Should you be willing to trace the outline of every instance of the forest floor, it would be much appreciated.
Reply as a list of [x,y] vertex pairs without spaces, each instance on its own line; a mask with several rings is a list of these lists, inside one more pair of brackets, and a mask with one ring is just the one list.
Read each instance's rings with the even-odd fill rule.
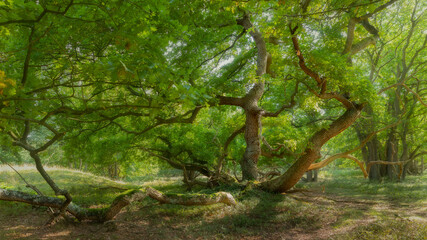
[[[356,170],[330,170],[321,172],[318,183],[299,183],[296,187],[306,190],[290,194],[271,194],[256,190],[242,192],[239,186],[206,190],[196,189],[195,192],[204,192],[227,191],[233,194],[238,201],[238,206],[231,207],[220,204],[208,206],[196,206],[188,207],[164,204],[160,204],[148,198],[141,202],[132,204],[124,209],[114,220],[103,224],[86,222],[80,223],[61,220],[52,226],[43,226],[49,218],[45,208],[35,208],[26,204],[10,202],[0,202],[0,239],[64,239],[68,240],[99,239],[249,239],[427,239],[427,174],[420,176],[410,176],[403,182],[370,183]],[[165,192],[185,192],[179,177],[164,177],[154,181],[119,182],[77,171],[57,168],[48,168],[48,171],[58,184],[69,190],[77,204],[88,207],[101,207],[108,203],[124,189],[140,186],[151,186]],[[30,192],[16,174],[4,166],[0,166],[0,187]],[[17,167],[18,171],[30,182],[38,186],[45,194],[52,195],[35,170],[27,167]]]

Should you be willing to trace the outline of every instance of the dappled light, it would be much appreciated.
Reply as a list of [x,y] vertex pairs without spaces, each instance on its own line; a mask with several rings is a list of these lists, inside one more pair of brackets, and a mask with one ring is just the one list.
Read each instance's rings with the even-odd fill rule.
[[55,0],[0,0],[0,239],[383,239],[425,239],[427,235],[426,127],[427,101],[426,96],[427,2],[420,0],[347,0],[333,1],[311,0],[268,1],[206,0]]

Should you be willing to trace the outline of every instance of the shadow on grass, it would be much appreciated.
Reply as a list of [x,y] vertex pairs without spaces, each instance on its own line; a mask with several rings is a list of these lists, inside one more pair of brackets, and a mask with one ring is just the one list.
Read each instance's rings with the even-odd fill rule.
[[314,229],[320,227],[317,225],[319,214],[316,215],[317,210],[308,204],[300,202],[281,194],[273,194],[258,190],[253,190],[245,193],[241,198],[238,205],[224,216],[211,219],[205,219],[193,227],[194,231],[198,233],[200,237],[213,235],[226,238],[234,238],[238,239],[243,236],[258,236],[267,237],[287,230],[287,229],[299,227],[309,229]]

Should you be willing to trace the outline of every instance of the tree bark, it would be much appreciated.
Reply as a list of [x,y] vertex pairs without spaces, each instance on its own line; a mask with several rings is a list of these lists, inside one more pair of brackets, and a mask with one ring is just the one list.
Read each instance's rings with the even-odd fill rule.
[[[258,107],[258,102],[261,98],[264,92],[264,81],[260,78],[267,72],[268,66],[271,62],[267,62],[268,54],[265,42],[261,32],[256,29],[252,29],[249,33],[255,42],[257,50],[257,69],[256,71],[257,81],[252,88],[243,99],[243,103],[242,107],[245,111],[246,116],[245,129],[245,133],[246,149],[243,157],[240,163],[242,171],[243,180],[254,180],[258,179],[258,170],[257,166],[258,160],[261,154],[261,150],[260,137],[261,137],[260,130],[262,125],[261,120],[264,111]],[[247,30],[251,29],[253,26],[247,13],[240,19],[236,22]]]
[[258,179],[258,170],[257,166],[258,160],[261,154],[261,135],[260,131],[262,126],[261,119],[263,111],[259,108],[257,104],[262,95],[264,91],[264,83],[257,83],[245,97],[245,103],[244,107],[246,116],[245,129],[245,134],[246,148],[241,164],[242,174],[243,180],[254,180]]

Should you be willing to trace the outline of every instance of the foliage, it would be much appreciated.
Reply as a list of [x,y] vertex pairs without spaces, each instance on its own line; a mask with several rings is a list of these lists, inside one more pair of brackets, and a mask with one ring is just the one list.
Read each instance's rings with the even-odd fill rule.
[[[214,172],[218,169],[227,174],[240,173],[239,167],[249,140],[239,133],[226,145],[229,137],[246,123],[248,110],[241,107],[221,102],[223,98],[243,99],[260,81],[266,86],[257,105],[262,111],[274,113],[287,105],[276,117],[262,117],[259,140],[265,139],[271,146],[263,143],[261,147],[264,153],[258,165],[264,169],[286,169],[311,147],[314,133],[330,128],[330,124],[344,114],[345,108],[336,97],[323,96],[323,86],[327,86],[327,94],[342,97],[353,106],[368,106],[354,126],[330,141],[322,149],[322,156],[326,157],[358,146],[368,134],[394,122],[401,121],[399,126],[377,134],[379,159],[385,160],[387,147],[392,135],[400,160],[407,161],[412,155],[417,163],[425,151],[426,135],[422,125],[425,113],[425,32],[424,1],[411,0],[405,3],[390,1],[206,1],[168,1],[164,0],[126,1],[117,0],[84,2],[67,0],[45,1],[8,0],[0,3],[0,125],[1,144],[8,152],[8,162],[31,161],[28,152],[15,147],[23,140],[36,149],[50,144],[39,153],[45,163],[72,166],[100,174],[129,178],[156,172],[170,167],[165,158],[178,165],[197,165]],[[268,74],[257,76],[259,48],[251,34],[260,31],[272,61]],[[375,37],[375,42],[355,52],[344,52],[350,33],[354,33],[353,46]],[[304,64],[325,83],[313,81],[302,68],[300,54],[304,55]],[[349,22],[365,16],[369,16],[354,27],[354,32],[349,31]],[[239,23],[247,15],[252,26],[247,29]],[[362,148],[355,156],[368,162]],[[296,54],[293,39],[296,35],[300,48]],[[351,165],[338,161],[336,166],[347,167]]]

